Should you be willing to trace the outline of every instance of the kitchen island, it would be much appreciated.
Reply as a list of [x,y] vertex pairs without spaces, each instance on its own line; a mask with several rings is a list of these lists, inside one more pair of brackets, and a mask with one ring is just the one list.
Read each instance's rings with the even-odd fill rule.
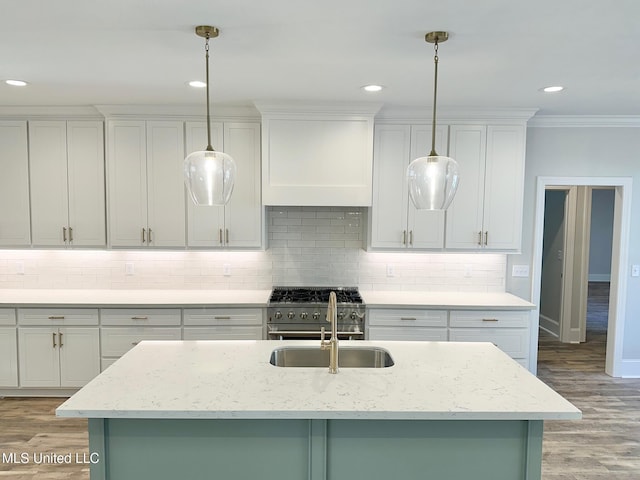
[[340,348],[379,346],[389,351],[395,364],[387,368],[343,368],[334,376],[324,368],[283,368],[269,364],[271,351],[281,346],[318,346],[314,341],[167,341],[141,343],[58,408],[58,416],[89,418],[90,450],[101,460],[91,466],[91,480],[166,479],[245,479],[338,480],[354,478],[383,479],[419,479],[540,480],[542,421],[550,419],[579,419],[581,412],[490,343],[420,342],[340,342]]

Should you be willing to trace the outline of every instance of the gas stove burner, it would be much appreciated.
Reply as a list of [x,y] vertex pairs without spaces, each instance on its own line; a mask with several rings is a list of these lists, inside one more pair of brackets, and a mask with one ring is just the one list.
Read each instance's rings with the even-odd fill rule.
[[329,295],[331,291],[335,291],[338,303],[346,303],[357,304],[362,303],[362,299],[356,287],[337,287],[333,288],[329,287],[274,287],[269,302],[270,304],[283,303],[308,303],[306,304],[316,303],[323,304],[329,302]]

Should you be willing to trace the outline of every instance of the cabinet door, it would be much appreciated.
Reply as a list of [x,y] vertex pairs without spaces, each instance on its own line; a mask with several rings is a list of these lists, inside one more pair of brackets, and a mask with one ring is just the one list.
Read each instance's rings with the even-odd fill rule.
[[[444,235],[445,215],[444,211],[417,210],[409,198],[408,203],[408,225],[409,235],[408,239],[409,247],[418,248],[444,248]],[[411,151],[410,160],[429,155],[431,149],[432,127],[428,125],[411,126]],[[447,155],[448,126],[436,126],[436,152],[441,155]]]
[[379,326],[369,328],[368,340],[380,340],[403,341],[447,341],[447,328],[413,327],[403,327],[405,328]]
[[485,248],[501,250],[517,250],[521,247],[524,169],[525,139],[525,126],[488,126],[487,131],[487,147],[485,185],[484,210],[483,220],[486,241]]
[[184,157],[184,139],[182,122],[155,122],[147,122],[147,162],[148,214],[148,245],[156,247],[182,247],[186,246],[185,203],[185,193],[183,167]]
[[29,152],[31,199],[32,242],[34,246],[54,246],[65,245],[68,238],[68,198],[67,167],[67,145],[66,122],[62,121],[35,121],[29,123]]
[[[187,245],[195,247],[219,247],[223,245],[224,239],[224,206],[196,206],[187,193],[188,234]],[[186,122],[186,152],[189,153],[206,149],[207,143],[207,127],[205,122]],[[214,150],[225,151],[223,140],[223,123],[212,122],[211,127],[212,146]]]
[[16,331],[15,327],[0,327],[0,386],[5,387],[18,387],[17,346]]
[[229,247],[260,247],[262,243],[262,216],[260,166],[260,125],[256,123],[224,123],[224,137],[225,153],[230,154],[235,161],[237,168],[237,175],[232,195],[229,202],[224,208],[225,234],[225,245]]
[[0,128],[0,188],[0,246],[19,246],[30,245],[30,217],[28,152],[27,133],[27,123],[22,121],[0,121]]
[[60,379],[58,337],[57,329],[45,328],[18,328],[19,348],[20,386],[25,387],[60,387]]
[[371,211],[371,237],[370,244],[372,248],[405,248],[408,240],[407,223],[407,216],[408,194],[406,178],[406,170],[410,153],[410,140],[411,130],[409,125],[378,125],[375,128],[374,145],[373,201]]
[[60,387],[82,387],[100,373],[100,358],[99,331],[97,327],[92,328],[60,328],[58,333],[59,339],[60,373]]
[[141,121],[113,121],[108,124],[107,150],[109,194],[108,198],[109,208],[109,241],[112,246],[143,246],[142,229],[147,227],[147,195],[146,172],[146,138],[145,123]]
[[104,142],[103,123],[98,121],[76,121],[67,123],[67,163],[68,167],[69,205],[68,211],[69,221],[68,225],[71,230],[69,234],[69,243],[76,246],[106,246],[104,155]]
[[450,156],[458,162],[459,166],[460,181],[457,192],[451,204],[446,212],[446,249],[474,249],[481,248],[482,244],[480,237],[483,229],[482,222],[485,174],[486,136],[486,127],[479,125],[452,125],[450,129]]

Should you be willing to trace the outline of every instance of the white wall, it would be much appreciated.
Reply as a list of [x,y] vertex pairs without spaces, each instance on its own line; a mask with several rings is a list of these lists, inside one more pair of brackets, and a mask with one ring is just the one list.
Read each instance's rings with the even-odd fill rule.
[[593,189],[592,194],[591,224],[590,237],[589,266],[589,281],[609,281],[611,273],[611,258],[613,225],[615,189]]
[[[102,251],[74,250],[0,250],[0,288],[203,289],[269,289],[274,285],[358,286],[362,289],[495,292],[505,290],[506,255],[500,254],[434,254],[412,253],[373,253],[364,251],[366,210],[359,208],[323,207],[270,207],[267,211],[267,227],[270,248],[265,251],[251,251],[243,252],[122,250]],[[125,275],[125,263],[133,263],[135,275]],[[224,264],[230,265],[231,276],[224,276]],[[24,274],[17,273],[21,264],[24,268]]]
[[[549,127],[528,127],[525,181],[522,254],[509,256],[507,272],[513,264],[531,264],[533,252],[534,212],[536,189],[535,183],[538,176],[599,177],[632,177],[635,188],[631,208],[632,225],[630,229],[629,246],[629,264],[640,263],[640,196],[638,189],[640,185],[640,128],[636,127],[559,126]],[[626,313],[623,348],[623,360],[640,360],[640,278],[628,276]],[[531,299],[531,279],[507,277],[507,290],[526,299]],[[622,265],[626,269],[630,270],[629,265]]]

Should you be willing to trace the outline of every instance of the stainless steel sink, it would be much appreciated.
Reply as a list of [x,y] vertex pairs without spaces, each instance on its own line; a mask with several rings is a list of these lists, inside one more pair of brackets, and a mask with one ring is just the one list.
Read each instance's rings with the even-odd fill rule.
[[[328,367],[329,363],[329,350],[322,350],[318,347],[281,347],[272,351],[270,358],[270,363],[275,366],[282,367]],[[389,352],[383,348],[375,347],[342,347],[339,349],[338,364],[339,368],[386,368],[394,365],[394,362]]]

